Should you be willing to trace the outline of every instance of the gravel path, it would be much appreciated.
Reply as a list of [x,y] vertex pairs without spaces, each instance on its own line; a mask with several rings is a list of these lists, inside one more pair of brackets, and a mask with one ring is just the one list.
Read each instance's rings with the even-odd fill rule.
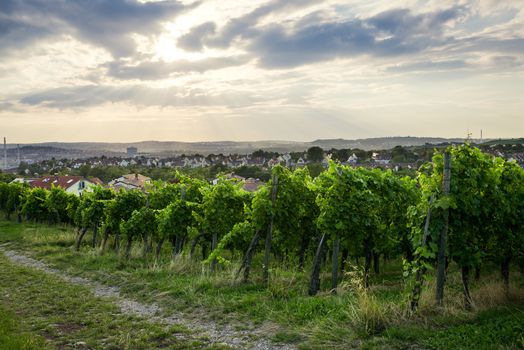
[[184,326],[200,335],[204,335],[209,337],[211,343],[222,344],[226,344],[234,348],[239,349],[267,350],[271,349],[284,350],[292,350],[296,348],[289,345],[276,345],[261,337],[265,336],[254,330],[246,330],[239,331],[228,325],[221,327],[212,321],[207,321],[191,320],[179,313],[163,316],[167,314],[158,304],[145,304],[122,296],[119,288],[112,286],[107,286],[97,282],[84,278],[71,276],[60,270],[52,268],[43,262],[7,249],[6,245],[0,245],[0,250],[12,263],[36,269],[59,277],[65,281],[73,284],[85,286],[92,290],[95,296],[105,298],[109,298],[120,308],[122,313],[141,317],[150,322],[162,323],[168,325],[180,324]]

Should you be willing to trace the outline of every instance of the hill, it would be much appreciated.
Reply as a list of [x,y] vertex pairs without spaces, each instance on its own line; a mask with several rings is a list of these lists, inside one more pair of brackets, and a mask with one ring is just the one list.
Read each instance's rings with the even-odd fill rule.
[[259,149],[278,152],[299,152],[304,151],[313,146],[317,146],[327,150],[334,148],[359,148],[365,150],[371,150],[390,149],[396,146],[417,146],[427,144],[435,144],[463,142],[465,140],[457,138],[452,139],[425,137],[388,137],[351,140],[343,139],[321,139],[309,142],[271,140],[263,141],[224,141],[200,142],[154,141],[147,141],[124,143],[80,142],[50,142],[22,145],[20,146],[45,147],[51,147],[56,150],[63,149],[75,154],[81,153],[86,156],[101,155],[125,155],[126,147],[136,147],[139,153],[163,156],[186,154],[230,154],[234,153],[247,154]]

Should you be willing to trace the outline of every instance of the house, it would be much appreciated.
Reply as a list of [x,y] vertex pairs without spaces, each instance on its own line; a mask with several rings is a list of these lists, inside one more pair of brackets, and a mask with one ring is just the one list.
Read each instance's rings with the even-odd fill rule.
[[[251,178],[247,178],[247,179],[241,176],[231,173],[225,175],[225,179],[236,182],[242,182],[243,184],[243,189],[250,192],[255,192],[260,186],[264,184],[264,182],[258,179]],[[212,185],[216,185],[219,183],[220,179],[221,178],[216,178],[211,181]]]
[[[235,181],[242,182],[246,180],[244,177],[231,173],[227,174],[224,175],[224,176],[227,180],[231,180]],[[212,185],[216,185],[219,183],[220,179],[221,178],[216,178],[211,181]]]
[[14,183],[29,184],[35,180],[36,179],[28,178],[15,178],[15,179],[10,182],[10,183]]
[[327,154],[329,155],[326,155],[323,159],[321,163],[322,167],[327,168],[329,165],[330,160],[331,162],[332,154]]
[[389,158],[379,158],[381,157],[379,153],[373,152],[372,157],[373,162],[378,165],[388,165],[391,161],[391,159]]
[[130,174],[124,175],[120,177],[109,182],[108,185],[116,190],[124,189],[128,190],[133,189],[137,189],[144,190],[147,185],[151,183],[151,178],[140,174],[134,173],[136,174]]
[[304,167],[306,163],[302,157],[299,157],[299,158],[296,163],[296,166],[299,167]]
[[281,163],[281,159],[277,158],[274,158],[270,159],[267,163],[268,167],[270,167],[270,168],[280,164]]
[[250,192],[254,192],[258,190],[258,188],[264,184],[264,182],[258,179],[250,178],[249,178],[244,181],[243,189]]
[[34,188],[36,187],[45,189],[50,190],[53,186],[63,188],[66,192],[78,195],[85,191],[90,191],[93,186],[103,184],[101,180],[97,178],[87,178],[80,176],[69,176],[47,176],[36,179],[34,181],[30,182],[30,186]]
[[355,154],[354,152],[347,160],[347,163],[351,165],[353,165],[357,164],[358,160],[358,158]]
[[388,165],[390,163],[391,159],[374,159],[374,163],[380,165]]

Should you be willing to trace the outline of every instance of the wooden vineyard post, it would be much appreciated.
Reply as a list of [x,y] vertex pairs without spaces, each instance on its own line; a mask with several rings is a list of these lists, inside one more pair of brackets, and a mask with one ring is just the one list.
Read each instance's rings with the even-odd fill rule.
[[[212,234],[212,241],[211,252],[212,252],[216,249],[218,242],[218,236],[216,232]],[[216,267],[217,263],[217,259],[213,259],[211,262],[211,272],[215,272]]]
[[[425,271],[425,267],[419,266],[415,276],[415,284],[413,288],[411,302],[411,311],[414,312],[417,310],[420,298],[422,287],[423,280],[423,276]],[[423,248],[427,242],[427,238],[429,235],[429,227],[431,219],[431,213],[432,205],[436,196],[432,195],[429,202],[429,205],[424,227],[424,231],[423,235],[422,240],[420,244]]]
[[339,251],[340,239],[338,232],[337,232],[336,236],[333,242],[332,263],[332,274],[331,293],[336,295],[336,291],[338,279],[338,255]]
[[236,280],[240,274],[241,271],[244,270],[243,278],[243,282],[246,283],[249,279],[249,275],[251,266],[252,258],[253,256],[260,237],[260,230],[257,230],[246,252],[243,260],[241,265],[237,271],[235,277]]
[[[439,307],[443,306],[443,304],[446,263],[446,244],[449,222],[449,207],[443,211],[444,225],[441,231],[438,243],[437,269],[436,302]],[[447,196],[450,192],[451,172],[451,156],[449,151],[444,152],[444,167],[442,187],[442,192],[443,196]]]
[[310,280],[310,286],[308,292],[309,295],[312,296],[316,295],[320,287],[320,270],[322,258],[322,254],[325,237],[325,234],[323,234],[319,242],[314,259],[312,272]]
[[272,180],[271,206],[271,211],[269,223],[266,237],[265,246],[265,250],[263,272],[263,280],[264,284],[268,284],[269,278],[269,269],[271,248],[272,234],[273,229],[274,213],[274,209],[276,198],[278,186],[278,175],[274,174]]

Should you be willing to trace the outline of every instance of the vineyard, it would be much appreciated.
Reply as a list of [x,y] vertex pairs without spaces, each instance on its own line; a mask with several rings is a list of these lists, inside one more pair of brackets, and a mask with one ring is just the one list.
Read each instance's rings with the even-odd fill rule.
[[[444,314],[458,305],[446,294],[458,285],[461,295],[461,312],[475,312],[486,309],[473,294],[484,275],[495,276],[502,293],[503,303],[522,305],[522,274],[524,270],[524,171],[516,163],[488,155],[469,145],[449,147],[419,169],[416,178],[400,177],[388,170],[348,167],[333,162],[318,177],[312,178],[306,168],[293,170],[280,166],[273,168],[271,179],[254,193],[243,190],[241,183],[223,178],[215,185],[179,174],[174,183],[155,182],[145,192],[134,190],[116,192],[98,185],[78,198],[57,187],[49,191],[20,184],[0,184],[0,208],[10,222],[55,227],[72,227],[75,231],[74,243],[69,246],[74,257],[86,252],[93,261],[111,256],[115,269],[125,265],[159,269],[175,269],[182,279],[195,272],[210,279],[220,276],[222,282],[212,287],[218,295],[223,288],[270,290],[273,298],[289,300],[293,298],[346,300],[349,295],[357,306],[353,318],[361,321],[362,337],[382,334],[392,323],[392,316],[414,321],[430,313]],[[524,327],[518,321],[504,345],[517,346],[523,342]],[[387,297],[388,276],[397,276],[400,287],[394,296]],[[379,296],[391,299],[387,307],[378,300]],[[335,307],[349,307],[342,302]]]

